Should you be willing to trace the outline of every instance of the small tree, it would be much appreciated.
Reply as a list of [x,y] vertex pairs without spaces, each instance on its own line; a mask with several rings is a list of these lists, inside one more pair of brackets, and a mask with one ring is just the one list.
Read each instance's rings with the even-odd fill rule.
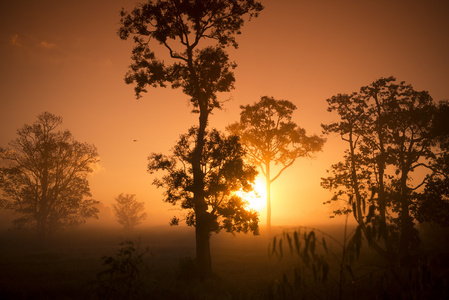
[[[216,130],[206,132],[204,149],[202,154],[201,169],[204,175],[204,193],[207,207],[205,208],[208,216],[207,230],[209,235],[213,232],[217,233],[223,229],[230,233],[239,232],[247,233],[249,231],[258,234],[258,213],[252,210],[248,210],[246,201],[235,194],[238,190],[250,191],[257,172],[253,166],[244,163],[243,158],[245,153],[236,136],[225,137]],[[192,164],[197,128],[191,128],[187,134],[182,135],[173,150],[172,155],[168,156],[154,153],[150,155],[148,168],[150,173],[157,171],[165,171],[166,175],[159,179],[154,179],[154,184],[165,189],[164,196],[164,201],[175,205],[180,205],[181,209],[188,210],[184,220],[188,226],[197,227],[197,217],[195,213],[194,190],[194,182]],[[171,221],[171,225],[177,225],[180,220],[176,215]]]
[[0,187],[6,197],[1,202],[5,208],[13,210],[21,216],[14,221],[14,226],[21,229],[31,227],[36,229],[39,236],[44,237],[57,230],[69,226],[75,226],[85,222],[86,218],[97,217],[98,209],[94,206],[99,202],[91,199],[83,199],[91,196],[87,179],[88,175],[93,171],[92,166],[98,162],[98,153],[94,146],[76,141],[68,130],[60,131],[55,129],[62,123],[62,118],[47,112],[38,115],[38,120],[32,125],[26,125],[17,131],[18,137],[10,143],[10,149],[3,150],[0,154],[2,160],[11,162],[9,166],[0,168]]
[[135,245],[134,241],[126,240],[120,243],[120,247],[117,251],[115,256],[103,256],[102,259],[104,268],[106,269],[97,274],[98,282],[98,297],[101,299],[121,299],[140,299],[144,298],[144,279],[148,272],[148,267],[145,258],[149,253],[150,255],[148,247],[143,251],[139,249],[139,244]]
[[[305,130],[291,121],[293,111],[297,108],[294,104],[287,100],[277,100],[271,97],[264,96],[257,102],[252,105],[241,106],[240,121],[227,126],[227,130],[233,134],[238,135],[246,149],[250,161],[259,167],[266,179],[267,197],[267,230],[271,231],[271,184],[280,176],[282,172],[293,164],[298,157],[309,157],[313,153],[321,150],[325,140],[315,135],[311,136],[307,136]],[[273,172],[272,164],[281,166]]]
[[146,219],[147,215],[144,211],[144,202],[137,202],[135,194],[121,194],[115,198],[116,203],[113,206],[115,214],[119,223],[124,226],[125,229],[131,229]]

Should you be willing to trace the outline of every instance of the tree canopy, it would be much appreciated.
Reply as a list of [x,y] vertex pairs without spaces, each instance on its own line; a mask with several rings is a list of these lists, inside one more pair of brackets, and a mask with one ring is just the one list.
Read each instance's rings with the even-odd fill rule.
[[[206,134],[202,157],[201,168],[204,173],[204,194],[208,209],[208,232],[218,232],[224,229],[229,233],[240,232],[248,233],[248,231],[258,234],[258,212],[248,209],[246,201],[234,193],[240,190],[250,191],[257,172],[254,167],[244,162],[245,151],[239,142],[237,136],[225,136],[218,131],[214,129]],[[161,171],[166,172],[162,178],[153,180],[155,185],[164,189],[164,201],[176,205],[187,212],[184,219],[188,226],[197,226],[196,220],[194,199],[193,174],[191,166],[193,156],[196,133],[198,129],[193,127],[187,134],[181,135],[170,156],[154,153],[149,156],[148,169],[150,173]],[[177,215],[171,221],[171,225],[177,225],[180,219]]]
[[98,209],[94,206],[99,202],[85,197],[91,197],[87,176],[93,171],[93,167],[98,161],[98,154],[95,146],[89,144],[76,141],[68,130],[56,130],[62,122],[62,118],[45,111],[37,117],[37,121],[31,125],[25,125],[17,131],[18,138],[10,142],[10,147],[1,152],[1,160],[9,162],[9,166],[0,168],[0,187],[5,197],[2,202],[5,208],[13,210],[21,216],[14,221],[15,228],[35,228],[40,237],[44,237],[59,229],[81,224],[88,218],[97,217]]
[[[267,226],[269,230],[271,226],[271,203],[270,186],[282,173],[282,172],[293,164],[298,157],[310,157],[312,153],[316,152],[321,150],[325,140],[315,135],[308,136],[305,130],[292,121],[292,116],[296,106],[291,102],[287,100],[278,100],[272,97],[264,96],[257,102],[252,105],[241,106],[240,121],[227,126],[227,130],[233,134],[238,135],[247,151],[247,155],[250,161],[259,167],[266,179],[267,195]],[[272,168],[272,163],[280,168]]]
[[[168,83],[174,88],[182,87],[184,93],[190,96],[196,111],[203,109],[209,111],[220,106],[215,93],[228,91],[232,88],[235,80],[232,70],[236,65],[230,62],[228,56],[224,50],[226,46],[239,47],[234,35],[240,34],[246,14],[249,18],[257,15],[264,8],[260,3],[252,0],[233,0],[193,1],[178,0],[174,1],[150,1],[144,4],[139,4],[131,13],[121,10],[121,26],[118,32],[120,38],[126,40],[132,35],[135,43],[132,58],[133,62],[125,78],[126,83],[136,83],[136,96],[140,97],[142,92],[146,92],[146,86],[159,87],[165,87]],[[153,48],[152,40],[166,49],[172,62],[168,62],[157,57]]]
[[449,117],[449,101],[441,101],[436,109],[435,116],[431,125],[432,133],[435,143],[433,150],[433,158],[430,162],[431,173],[427,175],[425,187],[423,193],[414,193],[413,195],[416,199],[418,205],[416,213],[416,218],[420,223],[427,222],[434,223],[445,227],[449,227]]
[[[444,172],[436,173],[435,161],[442,157],[435,130],[436,118],[438,109],[427,91],[417,91],[403,82],[397,82],[394,77],[380,79],[352,94],[339,94],[328,99],[329,106],[328,111],[338,113],[340,120],[330,124],[322,125],[325,133],[335,133],[340,135],[342,140],[348,144],[343,160],[331,166],[329,177],[323,178],[322,186],[332,190],[334,195],[330,202],[344,200],[346,205],[334,212],[339,214],[352,212],[356,221],[372,247],[392,262],[399,257],[402,262],[406,262],[411,251],[415,249],[419,240],[415,226],[417,212],[421,210],[423,201],[429,198],[430,193],[422,191],[432,189],[432,178],[440,178]],[[417,172],[428,174],[423,178],[412,176]]]
[[147,215],[145,211],[144,213],[145,207],[144,202],[137,201],[135,194],[124,194],[122,193],[116,197],[113,206],[114,211],[118,222],[126,229],[132,229],[146,219]]

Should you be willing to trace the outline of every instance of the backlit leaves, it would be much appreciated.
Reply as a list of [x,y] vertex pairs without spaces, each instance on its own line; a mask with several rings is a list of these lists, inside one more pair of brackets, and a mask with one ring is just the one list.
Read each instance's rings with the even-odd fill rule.
[[[178,1],[149,1],[143,4],[139,4],[132,12],[121,11],[121,26],[118,31],[119,38],[126,40],[132,35],[135,45],[131,55],[133,61],[125,78],[126,84],[135,83],[136,96],[140,97],[146,90],[146,86],[163,87],[168,83],[174,88],[182,87],[184,93],[190,96],[195,112],[199,109],[211,110],[220,106],[216,99],[215,93],[228,91],[233,88],[234,76],[232,70],[237,65],[228,61],[228,57],[223,48],[229,46],[238,47],[235,37],[239,33],[245,18],[256,17],[263,7],[260,3],[252,0]],[[170,58],[170,62],[156,57],[154,49],[158,44],[165,48]]]
[[[299,157],[308,157],[313,153],[321,150],[325,140],[315,135],[311,136],[306,135],[305,130],[295,124],[292,120],[293,111],[297,108],[294,104],[286,100],[277,100],[271,97],[263,96],[260,101],[251,105],[241,106],[240,121],[228,126],[227,130],[233,134],[238,135],[247,150],[250,160],[255,164],[260,166],[265,175],[264,167],[272,162],[276,165],[280,164],[282,168],[290,166]],[[283,170],[283,169],[276,175],[268,179],[274,181]]]
[[[204,194],[210,216],[215,220],[211,230],[217,232],[223,229],[229,232],[249,232],[258,233],[258,212],[246,209],[247,202],[233,193],[239,190],[250,191],[257,172],[253,166],[246,164],[243,160],[245,152],[236,136],[225,136],[216,130],[212,130],[206,133],[205,142],[201,159],[201,168],[204,178]],[[193,212],[195,205],[193,199],[193,174],[192,165],[197,129],[193,126],[187,134],[181,135],[177,143],[172,150],[172,155],[168,156],[153,153],[149,157],[148,170],[152,173],[160,170],[164,173],[163,177],[154,181],[157,186],[164,189],[164,201],[188,210],[186,221],[187,225],[195,226],[195,216]],[[180,221],[176,217],[176,221],[171,224],[176,224]]]

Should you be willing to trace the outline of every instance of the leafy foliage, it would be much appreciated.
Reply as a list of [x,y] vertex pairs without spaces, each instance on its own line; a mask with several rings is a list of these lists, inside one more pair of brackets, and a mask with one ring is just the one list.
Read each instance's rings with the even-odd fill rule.
[[445,227],[449,227],[449,143],[449,101],[442,101],[438,105],[433,122],[432,131],[432,136],[435,138],[437,147],[434,152],[434,157],[431,161],[431,165],[432,173],[427,176],[427,182],[423,192],[414,194],[418,204],[416,214],[416,218],[420,223],[425,222],[431,222]]
[[113,206],[115,214],[119,223],[124,226],[125,229],[131,229],[146,219],[147,215],[144,211],[144,202],[137,202],[135,194],[121,194],[115,198],[116,203]]
[[7,198],[2,199],[3,206],[14,211],[21,216],[13,222],[16,228],[36,228],[39,235],[45,236],[58,229],[81,224],[88,218],[97,217],[98,209],[94,207],[99,201],[83,198],[91,196],[87,179],[88,175],[93,171],[92,167],[98,162],[98,153],[94,146],[76,141],[68,130],[62,131],[55,131],[62,122],[62,118],[47,112],[38,115],[38,120],[32,125],[26,125],[17,131],[18,137],[10,143],[11,148],[1,151],[2,160],[11,162],[9,166],[0,168],[0,187]]
[[[284,170],[293,164],[298,157],[309,157],[313,153],[321,150],[325,140],[315,135],[307,137],[305,129],[298,126],[292,121],[292,117],[293,111],[297,108],[294,104],[287,100],[277,100],[271,97],[264,96],[257,102],[252,105],[241,106],[240,121],[227,126],[227,130],[231,133],[239,136],[246,149],[250,161],[259,167],[266,179],[267,185],[267,224],[270,228],[271,220],[271,198],[269,190],[271,183],[275,181],[281,174]],[[274,162],[274,166],[281,165],[273,177],[271,174],[272,170],[270,165]]]
[[[233,87],[234,77],[232,70],[236,65],[228,61],[228,56],[223,49],[230,45],[237,48],[235,35],[239,34],[244,22],[244,16],[255,17],[264,8],[260,3],[252,0],[226,1],[222,0],[206,1],[179,1],[149,1],[144,4],[139,4],[131,13],[121,10],[121,26],[118,32],[119,37],[125,40],[132,36],[134,37],[133,62],[125,79],[127,83],[137,83],[135,90],[137,96],[146,91],[146,86],[165,87],[168,82],[175,88],[182,87],[184,93],[191,96],[191,101],[195,108],[204,105],[209,111],[220,106],[215,93],[228,91]],[[150,47],[152,40],[166,48],[174,63],[168,64],[163,60],[157,58],[155,52]],[[214,41],[216,45],[198,49],[199,45],[207,40]]]
[[[204,179],[204,196],[208,205],[209,225],[209,231],[218,232],[223,229],[229,232],[249,232],[258,233],[258,212],[248,210],[246,201],[234,193],[239,190],[250,191],[257,172],[253,166],[244,163],[243,158],[245,153],[236,136],[225,136],[216,130],[212,130],[206,134],[201,163]],[[154,153],[150,155],[148,168],[149,172],[163,171],[167,173],[160,179],[153,180],[155,185],[165,189],[164,196],[164,201],[180,207],[188,211],[185,221],[190,226],[196,226],[196,217],[194,213],[195,206],[193,188],[192,160],[197,129],[192,127],[187,134],[181,135],[170,156]],[[179,220],[176,216],[172,221],[172,225],[178,224]]]
[[[325,133],[337,133],[348,146],[342,161],[332,166],[327,177],[322,179],[322,186],[333,191],[334,195],[330,202],[341,201],[346,204],[335,213],[353,213],[354,217],[371,246],[394,264],[399,254],[405,264],[410,251],[416,248],[418,241],[417,230],[413,227],[418,212],[424,208],[417,199],[432,197],[430,192],[435,185],[431,185],[431,178],[435,178],[436,168],[432,166],[438,157],[438,145],[435,130],[437,108],[428,93],[424,91],[419,92],[403,82],[397,83],[394,77],[380,79],[367,86],[362,87],[358,93],[349,94],[339,94],[327,100],[329,105],[328,111],[337,113],[341,120],[330,124],[322,125]],[[412,174],[417,171],[425,172],[429,175],[422,180],[415,179]],[[427,192],[421,193],[424,185]]]
[[102,258],[105,269],[97,275],[98,281],[98,290],[100,298],[107,299],[134,299],[138,296],[143,284],[145,265],[144,257],[148,254],[149,248],[142,252],[138,248],[132,240],[126,240],[120,243],[120,247],[115,256],[103,256]]
[[301,157],[308,157],[313,153],[321,150],[324,140],[315,135],[311,136],[307,136],[305,130],[297,125],[291,120],[293,112],[296,108],[294,104],[287,100],[277,100],[271,97],[263,96],[260,101],[251,105],[241,106],[240,122],[232,124],[227,127],[228,131],[239,136],[244,144],[250,158],[252,162],[261,167],[262,172],[266,175],[266,169],[262,168],[269,162],[274,162],[276,165],[281,164],[284,168],[273,178],[269,178],[273,182],[284,169],[293,164],[296,158]]

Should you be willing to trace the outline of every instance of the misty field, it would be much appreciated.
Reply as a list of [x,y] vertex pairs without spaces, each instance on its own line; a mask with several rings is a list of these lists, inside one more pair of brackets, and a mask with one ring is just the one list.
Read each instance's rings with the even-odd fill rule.
[[[443,299],[447,294],[447,268],[443,267],[444,257],[438,260],[439,268],[435,269],[427,262],[428,270],[419,265],[414,271],[404,274],[386,272],[382,261],[366,247],[362,248],[361,255],[349,274],[346,270],[345,281],[338,282],[339,267],[338,261],[328,255],[330,269],[329,279],[325,282],[320,279],[313,280],[313,271],[300,270],[298,255],[292,254],[282,233],[285,229],[277,228],[274,233],[280,239],[284,238],[283,256],[279,257],[272,252],[272,240],[262,232],[262,236],[221,234],[212,236],[212,253],[214,278],[203,281],[196,279],[193,261],[195,255],[194,230],[183,227],[159,227],[136,230],[130,233],[122,230],[85,228],[70,232],[62,233],[48,241],[45,245],[27,236],[5,231],[1,236],[0,261],[0,299],[7,299],[340,299],[385,299],[389,296],[406,299],[410,295],[418,295],[417,299],[424,295],[433,296],[427,299]],[[111,273],[98,275],[108,269],[104,257],[117,258],[118,249],[125,247],[127,241],[133,241],[134,255],[142,254],[137,273],[126,279],[116,278],[111,281]],[[342,237],[343,232],[341,227],[324,226],[319,229],[337,238]],[[327,249],[337,256],[341,255],[340,247],[328,239]],[[403,277],[408,279],[410,294],[401,290],[398,284],[404,284]],[[309,275],[300,282],[294,281],[299,270]],[[399,276],[396,284],[394,276]]]
[[137,230],[131,233],[118,230],[81,229],[60,234],[44,245],[26,236],[8,232],[1,235],[0,259],[0,294],[2,299],[34,299],[38,298],[49,299],[90,299],[102,298],[98,293],[98,281],[97,274],[104,269],[102,256],[114,256],[121,242],[128,240],[134,241],[137,252],[146,252],[144,256],[145,267],[141,275],[144,285],[141,295],[147,294],[150,298],[162,299],[169,298],[196,298],[195,293],[203,294],[218,293],[225,298],[233,297],[233,293],[239,294],[264,292],[271,281],[281,277],[287,268],[286,261],[279,263],[277,259],[269,259],[268,254],[268,238],[259,236],[230,235],[222,234],[212,237],[213,264],[216,275],[210,291],[202,291],[189,280],[189,270],[182,270],[183,261],[188,263],[190,257],[195,257],[194,231],[189,228],[160,228]]

